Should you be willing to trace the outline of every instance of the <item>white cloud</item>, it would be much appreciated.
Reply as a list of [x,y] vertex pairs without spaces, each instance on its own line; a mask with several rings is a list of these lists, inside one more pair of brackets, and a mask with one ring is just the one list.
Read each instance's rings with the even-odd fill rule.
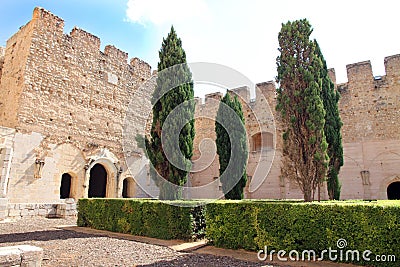
[[195,17],[206,18],[208,10],[205,1],[201,0],[132,0],[128,0],[126,14],[128,21],[140,23],[144,25],[151,23],[159,26],[165,24],[177,23],[189,20]]
[[[163,37],[167,35],[170,25],[173,24],[182,42],[189,62],[211,62],[225,65],[235,69],[248,77],[254,82],[273,80],[276,75],[276,62],[278,43],[277,38],[281,23],[296,19],[307,18],[314,28],[313,38],[318,40],[329,67],[336,68],[338,83],[347,81],[345,65],[365,60],[371,60],[375,76],[384,73],[383,58],[400,52],[399,46],[400,38],[397,34],[397,10],[395,2],[388,0],[380,0],[379,5],[366,2],[339,0],[331,3],[328,8],[316,0],[297,1],[293,0],[268,1],[262,0],[166,0],[162,1],[148,0],[129,0],[128,5],[127,16],[131,22],[153,25],[152,32],[154,36],[154,43],[160,46]],[[157,59],[157,53],[155,49],[153,60],[152,65],[156,67]]]

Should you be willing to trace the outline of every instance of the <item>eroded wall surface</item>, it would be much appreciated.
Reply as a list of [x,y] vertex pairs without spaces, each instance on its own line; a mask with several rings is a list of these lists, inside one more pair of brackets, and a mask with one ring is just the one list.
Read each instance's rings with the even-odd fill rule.
[[[100,39],[92,34],[76,27],[68,34],[64,33],[64,20],[41,8],[35,8],[32,19],[7,41],[6,49],[0,49],[0,123],[7,132],[14,131],[12,139],[14,143],[3,146],[13,150],[13,156],[6,159],[11,160],[7,186],[2,186],[9,202],[20,203],[48,203],[60,201],[60,187],[62,174],[68,174],[72,177],[70,198],[87,197],[91,167],[100,163],[107,171],[107,197],[121,197],[124,179],[133,177],[126,164],[124,152],[129,152],[129,159],[142,159],[144,154],[140,150],[124,151],[123,147],[137,148],[135,136],[139,134],[144,135],[145,127],[127,128],[125,124],[144,125],[151,110],[149,104],[152,87],[143,85],[151,76],[151,68],[147,63],[137,58],[132,58],[128,63],[128,54],[108,44],[102,52],[100,48]],[[132,196],[136,190],[136,184],[128,183],[134,187],[128,190]],[[130,160],[131,164],[136,164],[136,160]]]
[[342,184],[342,199],[387,199],[387,187],[392,183],[400,180],[400,126],[400,55],[395,55],[384,58],[386,75],[374,77],[370,61],[363,62],[347,65],[348,83],[336,85],[341,94],[340,107],[340,112],[343,124],[344,165],[341,170],[340,177]]
[[[131,185],[125,194],[142,197],[157,196],[157,188],[149,176],[147,160],[135,137],[145,135],[151,124],[151,94],[155,87],[156,76],[152,76],[150,66],[138,58],[128,60],[128,54],[108,44],[101,52],[99,37],[75,27],[68,35],[64,33],[64,20],[41,8],[36,8],[30,21],[8,40],[6,48],[0,48],[0,160],[1,164],[0,197],[6,197],[10,203],[48,203],[60,201],[61,176],[67,173],[72,177],[70,198],[88,197],[90,170],[98,163],[107,170],[107,197],[121,197],[124,185]],[[400,132],[399,128],[400,98],[400,54],[385,58],[386,76],[373,77],[370,61],[347,65],[348,83],[336,85],[341,94],[340,111],[343,122],[343,141],[345,161],[340,174],[343,199],[385,199],[388,185],[400,179]],[[303,198],[297,184],[280,175],[282,148],[281,129],[276,111],[276,90],[274,82],[257,83],[255,99],[250,99],[250,89],[246,87],[231,89],[228,93],[238,96],[242,104],[248,138],[249,154],[247,173],[249,181],[244,193],[247,198],[273,198],[280,199]],[[185,197],[200,198],[210,198],[221,195],[218,157],[215,153],[215,119],[221,94],[208,94],[203,104],[200,99],[196,100],[196,132],[193,161],[195,170],[190,174],[190,185],[196,187],[210,185],[207,190],[190,190]],[[330,76],[335,82],[335,72],[331,69]],[[322,199],[327,198],[326,190],[322,190]]]

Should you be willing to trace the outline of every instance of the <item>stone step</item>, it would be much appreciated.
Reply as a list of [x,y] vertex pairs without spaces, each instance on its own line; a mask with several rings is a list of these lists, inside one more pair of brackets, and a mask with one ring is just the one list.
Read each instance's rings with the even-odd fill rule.
[[73,199],[70,199],[64,203],[10,203],[6,205],[5,216],[11,219],[16,218],[41,216],[51,218],[63,218],[67,216],[77,216],[77,205]]

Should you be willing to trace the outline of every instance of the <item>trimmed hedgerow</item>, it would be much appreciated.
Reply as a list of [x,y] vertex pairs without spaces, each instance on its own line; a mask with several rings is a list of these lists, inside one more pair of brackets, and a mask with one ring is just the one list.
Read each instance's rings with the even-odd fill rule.
[[[207,205],[206,222],[206,237],[219,247],[235,249],[241,248],[255,251],[263,249],[267,246],[269,251],[285,250],[287,252],[294,250],[301,252],[305,250],[313,250],[319,253],[330,248],[339,250],[337,246],[337,241],[344,238],[347,242],[347,246],[342,249],[344,253],[348,250],[360,250],[360,261],[352,261],[358,264],[381,266],[398,266],[400,259],[400,202],[381,201],[368,203],[359,201],[351,202],[331,202],[311,203],[276,201],[217,201]],[[397,262],[372,262],[363,260],[362,252],[369,250],[373,253],[367,256],[373,261],[376,255],[395,255]],[[344,256],[342,261],[346,261]]]
[[[193,208],[188,206],[194,202],[182,202],[186,207],[175,205],[180,201],[174,201],[110,199],[81,199],[79,202],[78,225],[117,232],[166,239],[195,239],[205,236],[218,247],[237,249],[241,248],[255,251],[263,249],[267,246],[269,252],[283,250],[287,252],[294,250],[299,252],[313,250],[319,255],[323,251],[329,249],[338,250],[337,241],[344,238],[348,244],[342,249],[344,253],[349,250],[358,250],[360,254],[360,261],[352,261],[357,264],[380,266],[397,266],[400,258],[400,201],[380,201],[368,202],[358,201],[307,203],[296,201],[262,201],[258,200],[230,201],[218,201],[208,204],[206,208],[202,206]],[[369,258],[374,260],[376,255],[395,256],[396,261],[378,262],[374,261],[364,261],[361,254],[367,250],[371,251]],[[326,253],[324,258],[329,259]]]
[[[103,230],[164,239],[185,239],[183,240],[198,239],[204,237],[204,230],[205,226],[204,219],[204,212],[202,207],[191,207],[188,205],[194,202],[185,202],[185,207],[174,205],[170,205],[168,201],[128,199],[80,199],[78,207],[78,226],[87,227]],[[175,204],[179,203],[176,200]]]

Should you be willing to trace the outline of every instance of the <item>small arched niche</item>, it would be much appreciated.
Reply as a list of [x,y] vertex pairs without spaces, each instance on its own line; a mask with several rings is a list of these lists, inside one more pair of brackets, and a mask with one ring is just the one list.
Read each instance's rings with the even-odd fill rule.
[[134,181],[133,178],[129,177],[123,180],[122,195],[123,198],[131,198],[135,197],[135,186],[136,186]]

